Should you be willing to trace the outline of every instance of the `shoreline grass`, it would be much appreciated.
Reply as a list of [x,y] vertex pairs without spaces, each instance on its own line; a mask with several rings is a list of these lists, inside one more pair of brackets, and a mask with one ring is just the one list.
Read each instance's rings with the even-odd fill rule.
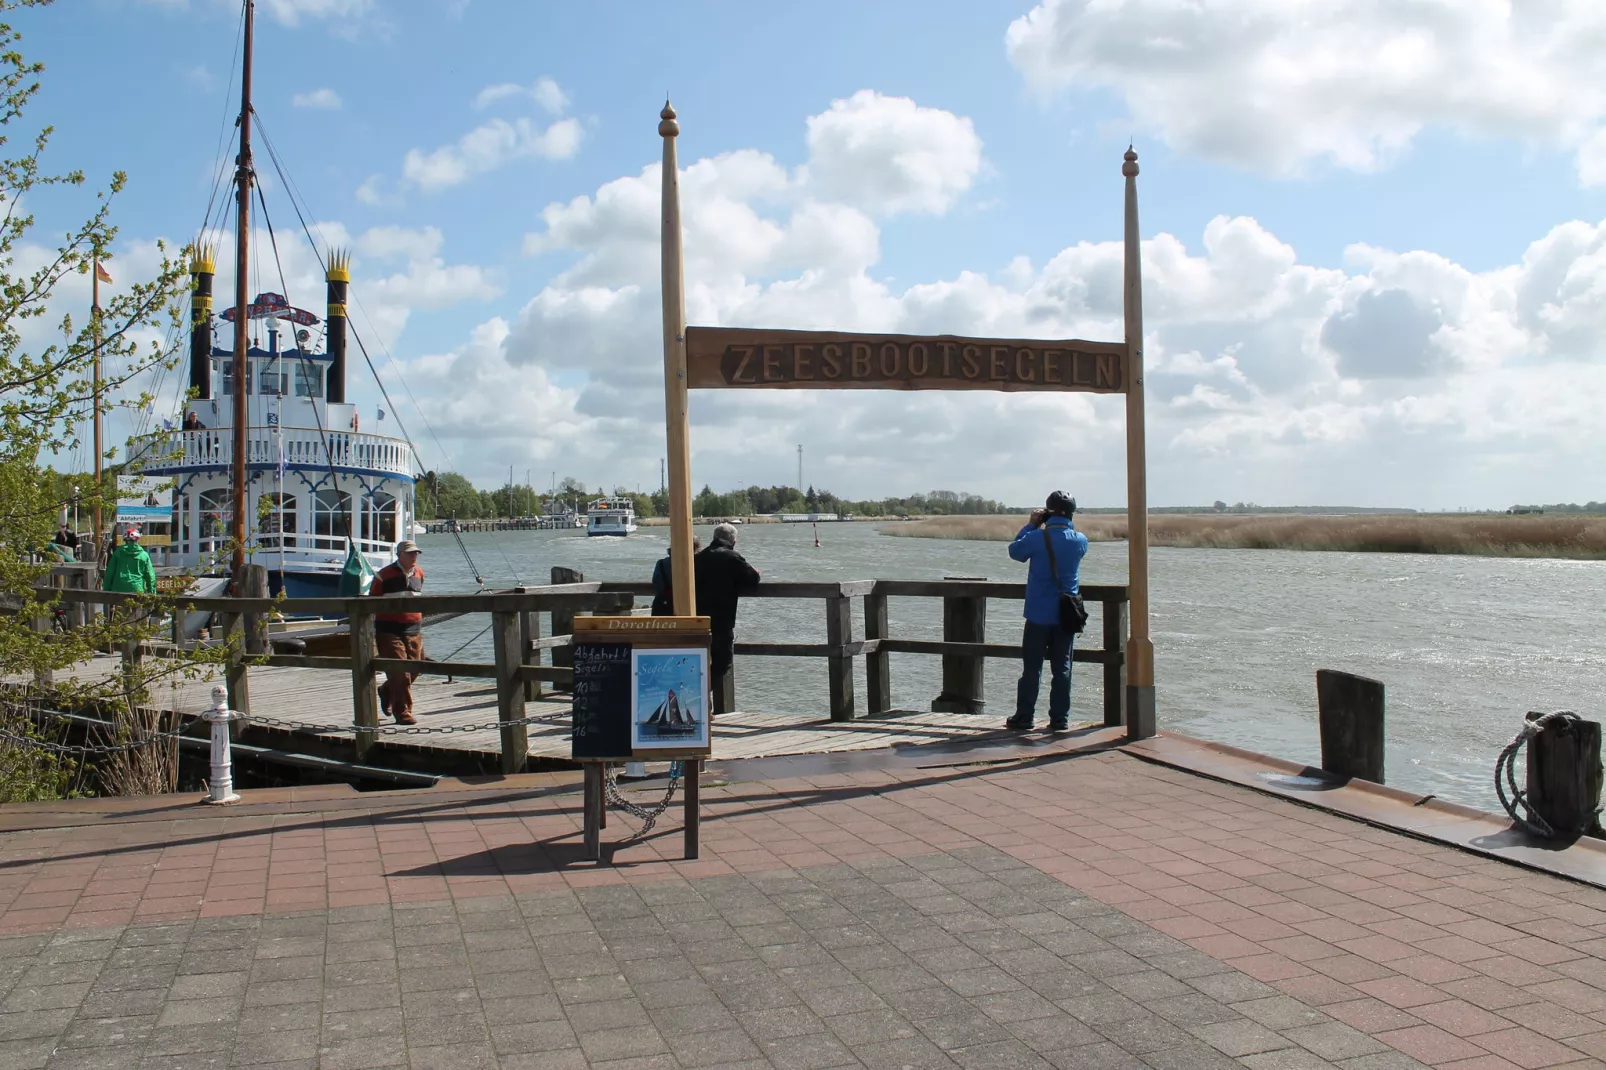
[[[1399,553],[1606,560],[1606,516],[1477,516],[1391,515],[1349,516],[1274,515],[1165,515],[1149,516],[1150,545],[1169,547]],[[1011,542],[1025,518],[1013,515],[937,517],[881,526],[877,530],[889,536]],[[1115,541],[1127,538],[1126,516],[1102,514],[1077,517],[1077,527],[1093,541]]]

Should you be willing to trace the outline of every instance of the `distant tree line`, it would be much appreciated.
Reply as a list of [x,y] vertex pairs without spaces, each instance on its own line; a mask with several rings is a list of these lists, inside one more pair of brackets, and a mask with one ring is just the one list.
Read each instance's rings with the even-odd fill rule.
[[864,516],[907,515],[980,515],[1023,511],[973,494],[935,489],[927,494],[868,500],[851,500],[811,486],[804,490],[784,485],[768,487],[753,486],[717,495],[706,485],[693,501],[693,515],[698,516],[746,516],[779,513],[829,513]]
[[1590,501],[1583,504],[1565,503],[1538,505],[1515,505],[1506,511],[1514,514],[1529,513],[1590,514],[1606,514],[1606,502]]
[[[693,500],[694,517],[748,516],[777,513],[830,513],[865,516],[906,515],[976,515],[1027,512],[1026,508],[1010,507],[978,495],[947,490],[874,500],[850,500],[811,486],[802,491],[791,486],[751,487],[717,494],[706,484]],[[422,520],[450,518],[469,519],[540,515],[547,500],[556,498],[562,509],[584,511],[588,502],[604,495],[632,500],[638,518],[668,515],[668,492],[638,493],[617,486],[611,493],[601,487],[591,488],[570,476],[562,480],[554,490],[545,492],[523,485],[505,485],[493,490],[480,490],[459,473],[431,471],[419,480],[416,490],[416,516]]]

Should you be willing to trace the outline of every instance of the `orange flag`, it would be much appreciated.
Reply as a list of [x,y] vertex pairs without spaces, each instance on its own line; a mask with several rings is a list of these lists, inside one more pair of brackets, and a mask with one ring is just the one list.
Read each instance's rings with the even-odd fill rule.
[[95,261],[94,268],[96,276],[100,281],[108,284],[112,284],[114,280],[101,264],[99,261]]

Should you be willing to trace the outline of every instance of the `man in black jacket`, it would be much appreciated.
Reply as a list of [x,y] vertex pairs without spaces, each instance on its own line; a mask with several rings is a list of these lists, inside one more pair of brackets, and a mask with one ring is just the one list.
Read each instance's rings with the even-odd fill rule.
[[[672,555],[667,554],[655,564],[651,580],[654,592],[651,610],[652,616],[674,616],[673,597]],[[701,552],[702,546],[700,538],[693,537],[693,554]]]
[[711,639],[711,690],[719,696],[724,675],[732,668],[734,650],[734,630],[740,593],[759,585],[760,573],[735,550],[737,529],[731,524],[720,524],[715,527],[710,545],[694,557],[694,571],[697,614],[710,617]]

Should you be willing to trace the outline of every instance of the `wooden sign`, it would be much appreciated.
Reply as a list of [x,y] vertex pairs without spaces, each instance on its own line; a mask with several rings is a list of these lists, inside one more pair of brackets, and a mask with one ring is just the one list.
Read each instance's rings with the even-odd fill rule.
[[1126,390],[1126,344],[1076,340],[1056,341],[756,329],[689,327],[686,331],[688,385],[692,388],[862,389],[1122,392]]
[[710,753],[709,624],[707,617],[590,616],[574,619],[571,757],[577,760],[633,760],[706,757]]

